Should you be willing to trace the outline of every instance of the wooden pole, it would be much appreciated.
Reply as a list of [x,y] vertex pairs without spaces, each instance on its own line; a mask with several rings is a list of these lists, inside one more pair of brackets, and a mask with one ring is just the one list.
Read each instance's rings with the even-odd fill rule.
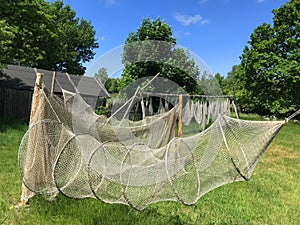
[[146,85],[141,88],[141,90],[143,90],[155,80],[160,74],[160,72],[156,74]]
[[182,95],[179,95],[179,105],[178,120],[178,137],[182,137],[182,107],[183,109]]
[[124,115],[123,116],[122,121],[124,119],[129,112],[131,108],[136,96],[140,89],[140,86],[137,87],[139,88],[137,88],[135,93],[133,97],[132,97],[128,107]]
[[[31,110],[29,123],[29,127],[36,119],[36,115],[37,109],[39,102],[39,93],[42,86],[42,82],[43,74],[41,73],[37,73],[36,76],[36,80],[32,97]],[[27,205],[29,198],[35,195],[35,193],[31,191],[22,183],[21,205],[22,206],[23,206]],[[31,163],[26,160],[25,165]],[[23,175],[26,176],[26,174]]]
[[39,97],[38,99],[40,88],[41,90],[43,75],[42,73],[37,73],[36,76],[36,80],[33,94],[32,99],[31,107],[31,111],[29,125],[34,121],[34,118],[36,114],[37,107],[39,102],[38,103]]
[[55,88],[56,76],[56,71],[53,72],[52,81],[51,90],[50,94],[53,95],[54,93]]
[[141,102],[142,115],[142,119],[145,119],[145,115],[146,115],[145,111],[145,107],[144,102],[142,97]]

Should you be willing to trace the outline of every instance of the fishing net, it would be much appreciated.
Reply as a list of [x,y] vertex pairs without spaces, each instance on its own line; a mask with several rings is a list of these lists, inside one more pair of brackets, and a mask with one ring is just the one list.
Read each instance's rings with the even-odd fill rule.
[[[86,104],[79,94],[64,91],[64,100],[48,94],[46,88],[39,91],[37,111],[28,130],[22,140],[19,150],[19,166],[24,184],[29,191],[24,193],[22,198],[27,199],[31,197],[32,193],[52,196],[60,192],[69,197],[80,199],[85,198],[95,198],[107,203],[119,203],[129,205],[135,209],[142,210],[150,204],[161,201],[178,201],[188,205],[195,204],[202,195],[217,187],[228,183],[250,179],[252,173],[259,159],[285,121],[246,121],[232,118],[227,115],[228,101],[224,100],[211,99],[207,105],[203,100],[196,102],[189,102],[187,108],[197,124],[206,124],[210,121],[209,127],[200,132],[184,137],[176,137],[176,122],[178,118],[179,105],[169,109],[161,102],[162,109],[160,114],[146,117],[139,121],[132,121],[121,116],[107,117],[95,114],[92,108]],[[145,105],[151,108],[149,104],[150,100],[144,99]],[[122,113],[129,111],[125,106]]]

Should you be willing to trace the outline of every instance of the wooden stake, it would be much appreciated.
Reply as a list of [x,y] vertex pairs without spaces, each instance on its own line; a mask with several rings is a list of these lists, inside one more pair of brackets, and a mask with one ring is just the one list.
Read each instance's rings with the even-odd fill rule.
[[[42,84],[43,73],[37,73],[36,76],[36,80],[34,88],[34,91],[32,96],[31,111],[30,115],[29,126],[35,121],[36,117],[37,108],[39,103],[39,94]],[[26,206],[28,202],[28,199],[25,199],[22,197],[27,196],[32,196],[35,194],[27,188],[22,181],[22,187],[21,202],[21,206]],[[25,164],[30,162],[28,162],[26,160]],[[19,205],[15,206],[18,207],[18,206]]]
[[55,87],[56,75],[56,71],[53,72],[52,81],[51,90],[50,94],[53,95],[54,93]]
[[182,95],[179,95],[179,105],[178,120],[178,137],[182,137],[182,107],[183,109]]
[[40,88],[41,90],[43,74],[41,73],[37,73],[36,76],[36,80],[33,94],[32,99],[31,107],[31,111],[29,125],[33,122],[36,112],[38,104],[38,99]]
[[141,102],[142,115],[142,119],[145,119],[145,107],[144,102],[142,97]]

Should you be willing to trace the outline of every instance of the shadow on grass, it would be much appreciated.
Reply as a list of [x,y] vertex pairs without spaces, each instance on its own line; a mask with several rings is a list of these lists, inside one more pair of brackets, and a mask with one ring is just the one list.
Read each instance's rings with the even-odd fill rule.
[[166,213],[160,213],[158,209],[160,204],[167,204],[176,211],[178,204],[173,202],[169,203],[161,203],[147,207],[144,211],[137,211],[125,205],[119,204],[107,204],[95,199],[87,199],[79,200],[68,198],[60,194],[56,198],[54,201],[47,201],[41,196],[36,196],[30,200],[30,214],[35,214],[34,217],[38,218],[54,224],[62,224],[66,222],[76,224],[92,224],[96,225],[99,224],[183,224],[176,214],[166,216]]
[[9,129],[20,130],[26,130],[28,126],[28,119],[24,118],[25,119],[18,119],[6,117],[4,118],[0,118],[0,133],[4,133],[8,131]]

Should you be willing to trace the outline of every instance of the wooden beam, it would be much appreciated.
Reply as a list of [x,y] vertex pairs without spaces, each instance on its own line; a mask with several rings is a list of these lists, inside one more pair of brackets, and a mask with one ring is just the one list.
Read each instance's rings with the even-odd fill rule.
[[182,137],[182,110],[183,106],[182,95],[179,95],[179,105],[178,120],[178,137]]
[[35,114],[37,109],[38,103],[39,97],[38,99],[40,88],[41,90],[43,75],[42,73],[37,73],[36,76],[36,80],[33,94],[32,98],[31,109],[29,125],[33,122]]
[[[36,120],[36,115],[39,102],[39,93],[42,86],[43,73],[37,73],[36,76],[36,80],[34,88],[34,91],[32,96],[31,111],[30,115],[29,126]],[[30,196],[31,197],[35,195],[35,193],[30,190],[25,186],[24,182],[22,182],[22,187],[21,202],[21,206],[26,206],[28,202],[29,199],[26,197]],[[27,164],[31,163],[26,160],[25,163],[25,167],[27,166],[26,163]],[[26,174],[23,175],[26,176]],[[18,206],[19,205],[15,206],[18,207]]]
[[56,73],[57,75],[56,71],[53,71],[52,81],[50,94],[53,95],[54,93],[55,87],[56,77]]

